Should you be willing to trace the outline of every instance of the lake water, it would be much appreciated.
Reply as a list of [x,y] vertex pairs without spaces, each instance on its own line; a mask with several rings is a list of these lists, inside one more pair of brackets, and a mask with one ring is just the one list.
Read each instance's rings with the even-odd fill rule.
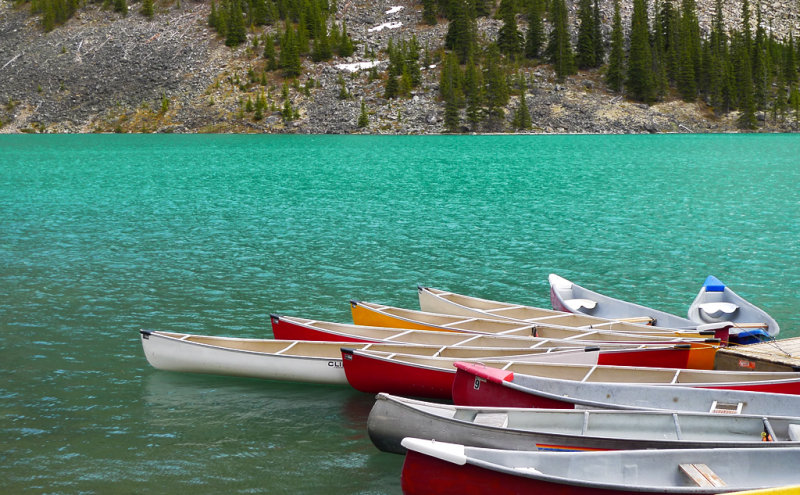
[[603,293],[683,315],[707,275],[712,274],[775,316],[785,336],[800,336],[800,137],[789,135],[548,136],[371,137],[361,136],[0,136],[0,493],[262,493],[399,494],[402,457],[378,452],[367,438],[365,423],[373,398],[350,389],[165,372],[150,368],[142,353],[138,329],[249,337],[270,336],[269,313],[348,322],[350,298],[416,308],[418,284],[494,299],[548,307],[547,275],[552,271]]

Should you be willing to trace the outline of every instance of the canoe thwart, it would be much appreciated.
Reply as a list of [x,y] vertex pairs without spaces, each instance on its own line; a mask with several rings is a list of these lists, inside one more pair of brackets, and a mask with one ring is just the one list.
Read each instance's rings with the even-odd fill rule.
[[629,323],[634,323],[647,325],[649,326],[654,325],[655,319],[651,317],[647,316],[640,317],[636,317],[618,318],[617,321]]
[[700,487],[723,487],[727,485],[718,475],[705,464],[684,463],[679,465],[681,471],[685,474]]

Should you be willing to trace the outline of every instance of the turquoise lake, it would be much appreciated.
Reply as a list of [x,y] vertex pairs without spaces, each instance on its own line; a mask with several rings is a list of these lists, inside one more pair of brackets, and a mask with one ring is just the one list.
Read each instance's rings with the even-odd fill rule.
[[547,275],[554,272],[598,292],[683,315],[709,273],[770,313],[782,325],[781,337],[800,336],[800,137],[793,135],[525,136],[453,136],[403,137],[331,136],[24,135],[0,138],[0,493],[264,493],[399,494],[402,457],[379,452],[370,442],[364,426],[374,398],[350,389],[165,372],[150,368],[140,346],[138,329],[246,337],[270,337],[269,313],[348,322],[350,298],[417,309],[417,284],[493,299],[549,307]]

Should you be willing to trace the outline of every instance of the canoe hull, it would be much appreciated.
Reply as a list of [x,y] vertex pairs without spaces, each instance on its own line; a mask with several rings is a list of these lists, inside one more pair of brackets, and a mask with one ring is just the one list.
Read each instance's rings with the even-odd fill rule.
[[402,469],[401,480],[401,487],[404,495],[482,495],[494,493],[508,495],[550,494],[555,495],[631,495],[631,492],[613,491],[595,491],[582,487],[559,486],[553,484],[486,470],[472,465],[458,465],[429,457],[410,450],[406,455]]
[[574,403],[556,400],[535,395],[511,388],[475,375],[463,369],[458,368],[453,381],[452,398],[454,404],[465,406],[503,407],[542,408],[555,409],[575,409]]
[[[534,409],[478,407],[468,407],[426,402],[379,393],[368,418],[367,427],[371,441],[382,451],[403,454],[406,450],[401,444],[403,437],[415,437],[470,446],[523,451],[527,450],[572,451],[710,448],[767,448],[800,446],[800,441],[790,441],[789,430],[791,424],[800,427],[800,418],[768,418],[775,433],[775,442],[763,442],[761,435],[764,430],[764,422],[762,417],[736,417],[725,415],[681,414],[627,411],[561,411]],[[681,430],[681,439],[675,432],[679,426]]]
[[367,393],[377,393],[384,392],[399,395],[430,398],[450,399],[455,373],[455,368],[451,371],[416,366],[391,360],[372,357],[353,352],[343,348],[342,353],[345,376],[350,385],[357,390]]
[[[551,273],[548,278],[550,289],[551,306],[556,310],[579,314],[585,314],[610,319],[647,318],[651,321],[647,324],[662,327],[684,329],[696,329],[698,323],[682,317],[633,303],[613,298],[587,289],[563,278]],[[590,301],[586,304],[577,304],[570,301]]]
[[[763,324],[763,328],[733,328],[731,333],[736,332],[749,334],[755,332],[766,333],[768,337],[776,337],[780,330],[778,323],[766,312],[737,294],[713,276],[709,276],[704,283],[688,311],[688,317],[692,320],[699,323],[713,323],[721,321],[730,321],[738,325]],[[754,335],[754,341],[758,340]]]
[[[665,494],[716,494],[789,485],[797,481],[796,467],[800,460],[800,448],[760,449],[693,449],[597,452],[557,452],[515,451],[480,448],[408,437],[402,441],[408,452],[403,466],[401,485],[405,495],[430,494],[456,495],[496,493],[512,494],[601,495]],[[697,476],[699,470],[708,473],[707,477]]]
[[178,340],[165,338],[153,332],[141,332],[141,339],[144,352],[149,364],[158,369],[172,371],[246,377],[262,379],[312,383],[346,385],[347,381],[342,362],[340,357],[287,356],[249,352],[233,349],[223,349],[210,346],[195,345]]
[[454,364],[458,369],[453,388],[453,399],[456,404],[465,405],[513,407],[544,407],[565,408],[574,407],[604,409],[643,410],[670,410],[687,412],[792,416],[797,416],[800,409],[800,396],[733,390],[670,386],[655,387],[642,384],[620,383],[592,383],[519,374],[488,367],[475,363],[458,362]]

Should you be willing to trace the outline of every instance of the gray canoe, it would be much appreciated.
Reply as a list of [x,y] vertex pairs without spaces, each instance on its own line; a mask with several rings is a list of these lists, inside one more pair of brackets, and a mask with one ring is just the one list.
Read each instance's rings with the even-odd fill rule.
[[760,329],[768,333],[773,338],[778,335],[780,329],[778,323],[763,310],[738,295],[713,276],[708,276],[688,311],[688,317],[699,324],[715,323],[726,321],[733,322],[735,327],[731,330],[744,331],[748,329]]
[[551,306],[556,310],[590,315],[603,318],[629,320],[636,321],[662,327],[685,329],[696,329],[699,323],[692,320],[637,304],[617,299],[592,291],[554,274],[550,274],[548,278],[550,289]]
[[715,494],[773,487],[780,488],[783,493],[797,493],[797,487],[785,492],[783,487],[800,483],[800,448],[760,449],[685,449],[588,452],[553,452],[489,449],[408,437],[402,443],[408,450],[402,473],[403,494],[410,495],[437,493],[441,495],[461,495],[465,493],[498,493],[498,487],[502,487],[502,493],[537,494],[553,493],[577,495],[670,493],[679,494]]
[[[492,398],[501,392],[532,400],[531,407],[554,407],[633,410],[661,410],[712,413],[790,416],[800,416],[800,396],[796,395],[730,390],[620,383],[585,382],[511,373],[473,363],[456,362],[458,372],[453,387],[453,401],[461,405],[523,405],[516,403],[494,403]],[[484,382],[488,388],[482,391]]]
[[789,417],[629,411],[575,410],[475,407],[459,406],[415,400],[381,393],[377,397],[368,419],[367,426],[370,439],[382,452],[405,453],[400,441],[409,436],[472,446],[516,450],[623,450],[648,449],[800,447],[800,418]]

